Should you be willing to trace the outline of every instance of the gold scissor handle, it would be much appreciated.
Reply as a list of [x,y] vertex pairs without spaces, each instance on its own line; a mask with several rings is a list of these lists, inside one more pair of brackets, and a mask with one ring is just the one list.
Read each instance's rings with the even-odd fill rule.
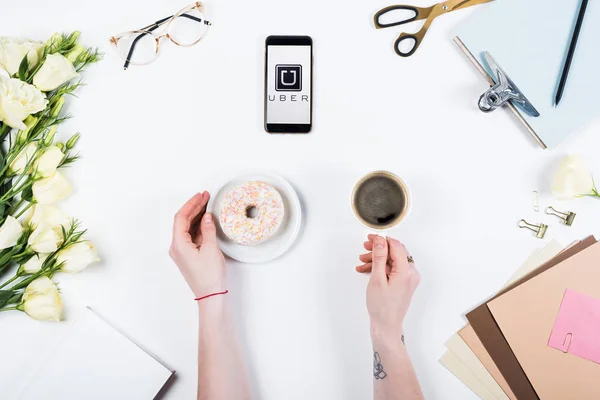
[[[377,29],[386,28],[406,24],[415,21],[424,19],[428,17],[433,7],[422,8],[409,5],[393,5],[384,8],[378,11],[374,16],[374,24]],[[406,10],[410,12],[414,13],[414,15],[404,19],[399,20],[395,20],[387,23],[381,22],[381,18],[385,15],[393,12],[399,10]]]
[[[402,33],[397,39],[394,44],[394,50],[399,56],[408,57],[413,55],[420,45],[426,33],[434,19],[441,15],[455,10],[490,1],[491,0],[449,0],[424,8],[407,5],[395,5],[384,8],[377,12],[374,17],[374,21],[376,28],[386,28],[401,25],[415,21],[425,19],[425,22],[420,30],[415,33]],[[400,20],[395,20],[383,23],[381,20],[383,16],[398,10],[406,10],[412,12],[413,16]],[[405,51],[401,50],[400,46],[404,42],[405,46],[407,41],[412,41],[412,45],[409,50]]]
[[[397,54],[402,57],[409,57],[413,55],[416,51],[420,45],[423,39],[426,32],[427,32],[427,28],[423,27],[421,30],[414,34],[408,33],[401,33],[394,43],[394,49]],[[410,46],[408,51],[403,51],[400,47],[402,43],[408,41],[413,41],[412,46]]]

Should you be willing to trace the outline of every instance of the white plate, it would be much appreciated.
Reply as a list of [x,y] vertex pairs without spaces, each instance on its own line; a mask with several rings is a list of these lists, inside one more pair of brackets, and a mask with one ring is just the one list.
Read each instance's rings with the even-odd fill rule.
[[[239,176],[233,179],[220,189],[214,197],[211,210],[217,222],[217,239],[222,252],[233,259],[247,263],[263,263],[277,258],[290,249],[298,236],[302,222],[302,213],[300,201],[293,187],[282,177],[272,174],[257,173]],[[282,197],[285,209],[284,219],[277,233],[267,241],[253,246],[244,246],[236,243],[228,238],[223,232],[218,221],[224,197],[233,187],[251,181],[260,181],[271,185],[277,189]]]

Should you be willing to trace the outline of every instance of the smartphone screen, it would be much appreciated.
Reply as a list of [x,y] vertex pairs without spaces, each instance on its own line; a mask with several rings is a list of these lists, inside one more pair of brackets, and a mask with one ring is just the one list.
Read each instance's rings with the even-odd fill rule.
[[265,83],[265,128],[268,133],[308,133],[312,127],[312,39],[307,36],[269,36],[266,40]]

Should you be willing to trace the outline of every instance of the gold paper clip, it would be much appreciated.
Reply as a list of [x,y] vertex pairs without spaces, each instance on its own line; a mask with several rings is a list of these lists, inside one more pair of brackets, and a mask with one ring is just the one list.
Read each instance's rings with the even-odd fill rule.
[[563,343],[563,347],[562,350],[564,353],[568,353],[568,351],[572,342],[573,336],[573,334],[568,332]]
[[523,219],[521,220],[520,220],[518,225],[520,229],[521,228],[528,229],[536,233],[536,237],[541,239],[545,236],[548,226],[542,223],[538,225],[531,224],[526,221]]
[[538,192],[539,191],[535,190],[532,192],[533,208],[533,209],[535,212],[539,212],[539,207]]
[[570,212],[562,212],[558,211],[551,206],[550,206],[546,208],[545,213],[548,215],[552,215],[557,217],[561,219],[565,225],[570,226],[573,224],[574,219],[576,215],[576,213]]

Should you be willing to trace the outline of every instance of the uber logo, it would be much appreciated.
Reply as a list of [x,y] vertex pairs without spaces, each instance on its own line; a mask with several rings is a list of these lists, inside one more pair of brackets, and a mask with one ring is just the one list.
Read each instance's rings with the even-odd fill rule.
[[302,91],[302,65],[287,65],[276,65],[276,91]]

